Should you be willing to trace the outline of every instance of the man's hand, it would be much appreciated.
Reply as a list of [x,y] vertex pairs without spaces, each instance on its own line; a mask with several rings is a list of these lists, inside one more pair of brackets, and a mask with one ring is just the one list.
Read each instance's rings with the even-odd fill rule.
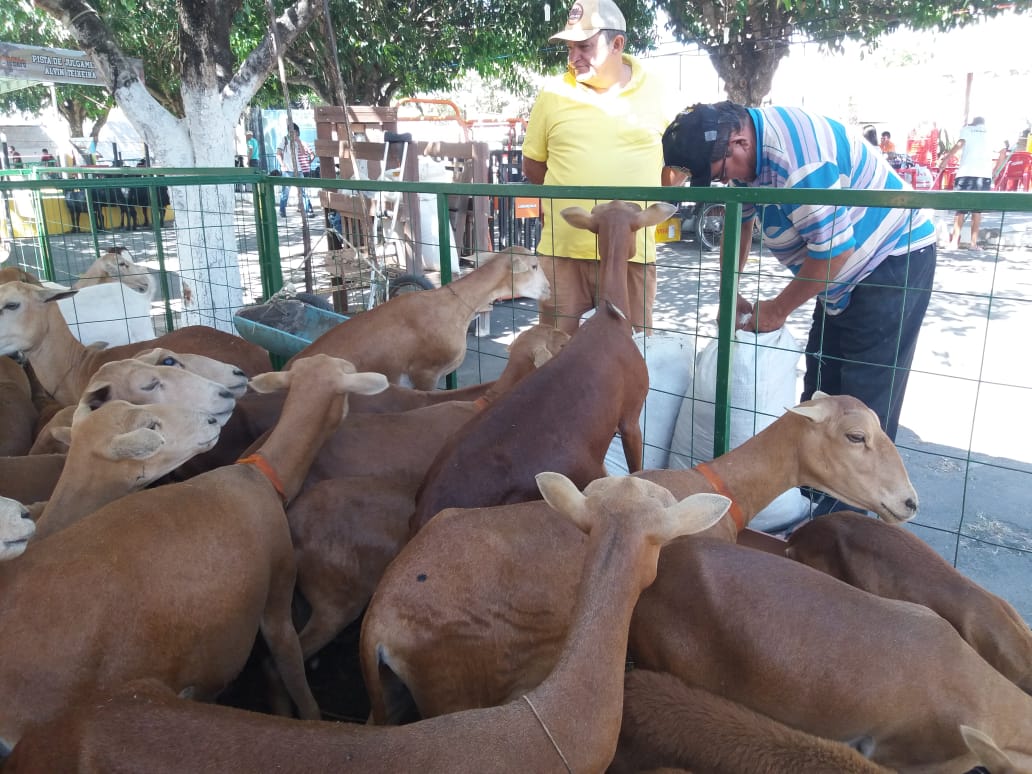
[[739,313],[736,328],[758,333],[777,330],[784,326],[788,315],[780,312],[775,299],[764,301],[757,301],[755,305],[751,305],[751,314],[744,318],[741,312],[742,302],[749,304],[739,296]]
[[735,320],[736,322],[736,329],[740,329],[747,325],[754,313],[754,309],[753,304],[746,299],[740,294],[737,295]]

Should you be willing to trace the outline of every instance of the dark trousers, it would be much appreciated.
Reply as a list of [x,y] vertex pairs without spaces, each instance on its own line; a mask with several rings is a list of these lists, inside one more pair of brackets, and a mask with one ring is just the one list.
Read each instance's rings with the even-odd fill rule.
[[[846,309],[838,315],[826,315],[822,301],[817,300],[806,350],[806,368],[802,400],[809,400],[816,389],[831,394],[849,394],[861,400],[876,413],[886,434],[894,440],[918,337],[930,297],[936,262],[936,246],[930,245],[911,254],[889,257],[870,275],[856,286]],[[835,503],[819,504],[817,512],[825,513],[836,509]]]

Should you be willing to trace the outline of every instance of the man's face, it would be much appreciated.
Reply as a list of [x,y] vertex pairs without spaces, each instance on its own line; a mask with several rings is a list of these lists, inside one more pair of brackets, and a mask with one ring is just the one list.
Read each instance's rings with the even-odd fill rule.
[[575,72],[577,81],[590,85],[595,81],[606,68],[610,58],[616,54],[614,45],[606,40],[605,36],[601,32],[586,40],[578,42],[567,42],[568,56],[568,62]]
[[752,182],[755,178],[756,154],[749,137],[736,129],[731,135],[724,156],[718,160],[711,163],[711,180],[729,184],[731,181]]

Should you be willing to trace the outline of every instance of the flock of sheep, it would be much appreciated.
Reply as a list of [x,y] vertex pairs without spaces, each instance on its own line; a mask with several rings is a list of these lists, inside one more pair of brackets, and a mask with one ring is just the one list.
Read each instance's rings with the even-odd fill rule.
[[[634,232],[668,218],[670,206],[612,202],[563,215],[597,235],[602,263],[600,308],[573,337],[536,325],[518,336],[499,380],[454,391],[436,390],[439,379],[462,363],[469,323],[496,297],[545,297],[549,286],[535,256],[518,248],[484,257],[476,269],[442,288],[401,296],[341,323],[274,372],[264,349],[200,325],[122,346],[85,346],[73,336],[57,303],[75,293],[13,269],[0,269],[0,357],[0,385],[0,772],[448,771],[939,772],[1032,772],[1032,643],[1028,626],[1006,602],[976,586],[898,524],[915,516],[919,501],[897,451],[870,410],[854,398],[816,394],[733,451],[690,470],[642,470],[641,414],[649,376],[628,321],[625,261],[634,254]],[[322,721],[304,665],[361,616],[359,660],[372,711],[367,724]],[[750,520],[783,491],[811,485],[880,518],[835,513],[804,525],[786,542],[749,529]],[[260,634],[272,715],[213,704],[252,658]],[[602,460],[618,431],[631,476],[608,477]],[[132,263],[112,266],[116,285]]]

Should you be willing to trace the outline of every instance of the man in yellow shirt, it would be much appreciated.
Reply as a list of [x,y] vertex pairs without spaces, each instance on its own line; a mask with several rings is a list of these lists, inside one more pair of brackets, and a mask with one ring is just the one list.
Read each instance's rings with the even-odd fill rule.
[[[661,83],[624,50],[627,35],[624,17],[612,0],[576,0],[570,11],[566,27],[550,39],[564,41],[568,51],[568,72],[541,90],[532,109],[523,146],[523,172],[529,183],[575,186],[649,186],[681,184],[684,174],[663,167],[662,135],[677,109],[667,110]],[[543,201],[544,222],[537,250],[552,287],[551,297],[539,303],[540,321],[574,334],[581,314],[595,306],[598,293],[598,256],[595,234],[568,225],[559,214],[563,208],[577,205],[589,210],[598,202],[580,199],[556,199]],[[636,255],[628,266],[629,318],[637,330],[649,328],[656,288],[654,229],[639,230]]]

